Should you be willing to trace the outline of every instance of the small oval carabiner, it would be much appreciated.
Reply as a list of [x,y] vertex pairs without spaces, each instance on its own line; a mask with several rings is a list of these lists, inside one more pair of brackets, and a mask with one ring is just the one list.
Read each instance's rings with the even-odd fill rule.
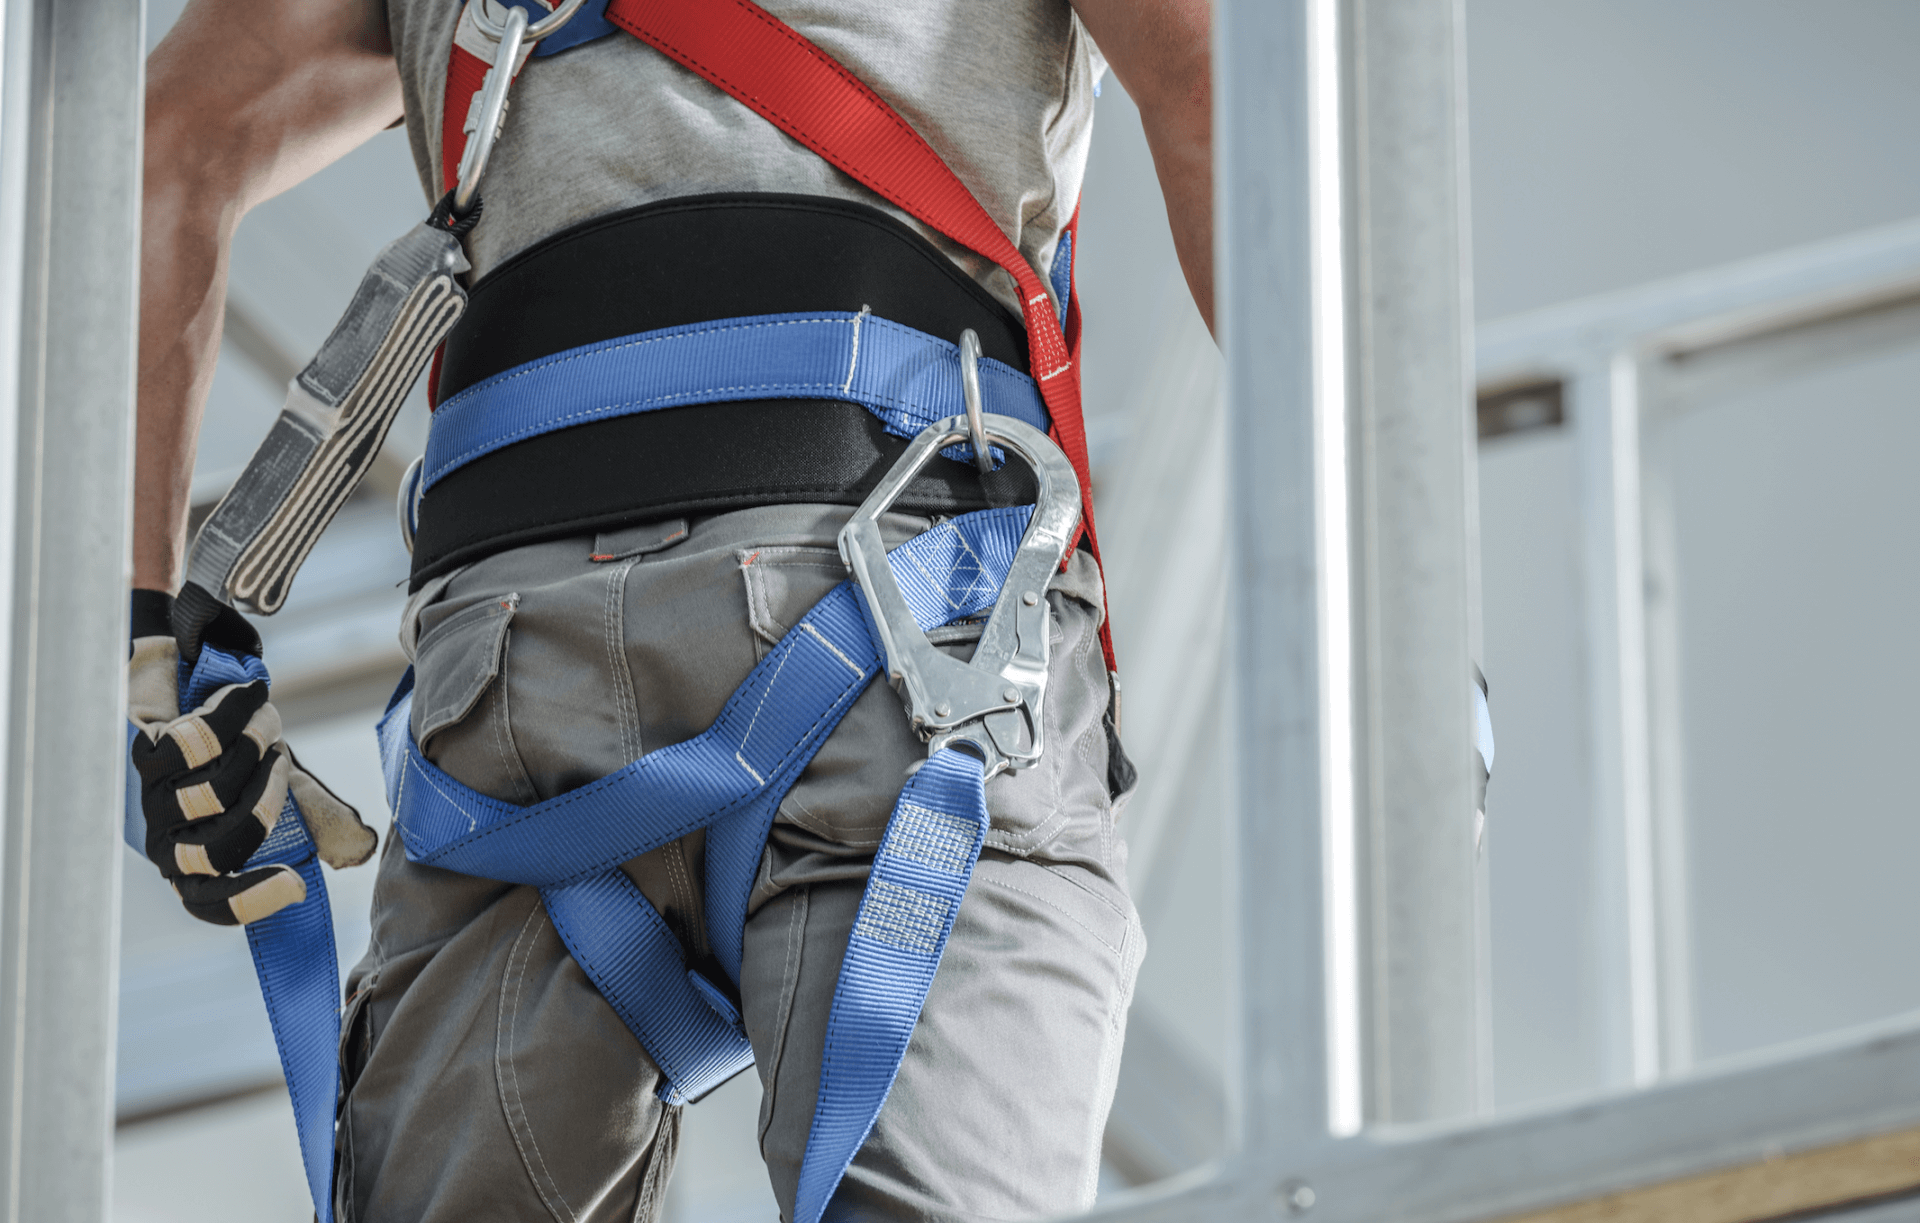
[[480,90],[471,102],[465,130],[467,139],[459,164],[458,176],[451,207],[456,219],[470,214],[492,149],[504,122],[508,94],[522,51],[559,30],[582,8],[586,0],[566,0],[540,21],[530,24],[525,9],[509,6],[504,21],[495,21],[487,11],[491,0],[468,0],[476,30],[497,44],[494,59]]
[[[470,109],[466,142],[459,164],[458,179],[452,202],[452,212],[456,218],[465,217],[471,210],[493,146],[503,123],[508,93],[528,26],[525,11],[513,7],[508,13],[496,50],[495,58]],[[484,7],[485,0],[469,0],[473,4]]]
[[970,328],[963,330],[959,342],[962,385],[969,433],[976,466],[984,475],[994,470],[991,455],[987,442],[978,366],[981,350],[977,333]]

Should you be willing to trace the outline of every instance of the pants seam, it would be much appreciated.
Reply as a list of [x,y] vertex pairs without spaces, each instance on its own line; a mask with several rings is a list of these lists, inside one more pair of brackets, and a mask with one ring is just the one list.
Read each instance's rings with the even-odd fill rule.
[[766,1136],[770,1130],[774,1113],[778,1105],[778,1083],[792,1013],[793,1001],[798,988],[800,960],[804,952],[804,934],[811,889],[803,887],[792,894],[779,1010],[776,1017],[763,1087],[765,1102],[758,1137],[758,1144],[764,1161]]
[[1109,942],[1090,926],[1067,909],[1036,893],[997,878],[981,876],[982,880],[990,885],[1023,895],[1061,914],[1117,957],[1123,956],[1123,948]]
[[635,1209],[633,1223],[655,1223],[664,1204],[665,1190],[669,1182],[673,1164],[677,1159],[677,1149],[683,1106],[664,1106],[647,1157],[647,1164],[642,1174],[640,1192]]
[[1120,1060],[1123,1053],[1126,1022],[1139,965],[1142,933],[1136,916],[1128,921],[1119,953],[1119,988],[1115,990],[1108,1012],[1108,1038],[1102,1052],[1097,1100],[1104,1101],[1104,1108],[1097,1108],[1089,1144],[1094,1154],[1080,1184],[1082,1209],[1091,1209],[1097,1197],[1101,1159],[1102,1140],[1117,1086]]
[[501,650],[500,674],[496,680],[498,691],[498,709],[494,724],[495,748],[508,778],[517,788],[522,803],[538,801],[538,795],[512,736],[508,674],[511,632],[510,628]]
[[704,954],[708,949],[704,922],[701,918],[697,895],[691,881],[691,872],[687,859],[684,837],[664,847],[669,879],[681,907],[689,916],[687,936],[695,954]]
[[640,560],[636,557],[609,574],[606,596],[605,623],[609,675],[614,689],[623,750],[630,759],[637,759],[643,752],[637,696],[624,641],[624,615],[626,586],[631,570]]
[[[576,1216],[565,1200],[545,1163],[527,1120],[520,1094],[512,1054],[518,1000],[525,964],[530,958],[536,922],[544,911],[543,904],[537,897],[510,951],[504,971],[500,1007],[500,1033],[497,1046],[496,1069],[508,1130],[536,1192],[549,1214],[559,1223],[575,1223]],[[559,1205],[549,1198],[548,1186]],[[523,1142],[521,1130],[527,1131]]]

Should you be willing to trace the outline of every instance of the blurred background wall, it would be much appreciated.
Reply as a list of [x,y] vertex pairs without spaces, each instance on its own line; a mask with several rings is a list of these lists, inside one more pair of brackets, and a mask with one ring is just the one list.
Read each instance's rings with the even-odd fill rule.
[[[1920,331],[1896,326],[1866,350],[1785,376],[1715,384],[1647,429],[1671,475],[1669,567],[1675,641],[1667,656],[1676,760],[1662,782],[1684,842],[1688,1062],[1710,1062],[1920,1006],[1919,895],[1907,882],[1920,834],[1904,764],[1919,729],[1920,654],[1905,629],[1920,604],[1914,568]],[[1918,5],[1896,0],[1467,0],[1474,293],[1485,324],[1920,217]],[[1222,513],[1217,356],[1180,279],[1136,113],[1111,78],[1099,103],[1077,268],[1086,313],[1085,391],[1126,698],[1125,733],[1144,780],[1125,818],[1134,886],[1150,939],[1108,1149],[1112,1190],[1199,1162],[1219,1145],[1228,1030],[1219,655]],[[1603,917],[1575,455],[1563,412],[1524,405],[1483,411],[1480,483],[1488,672],[1500,750],[1489,800],[1495,1101],[1502,1109],[1573,1096],[1623,1081],[1606,1027]],[[241,939],[188,920],[148,867],[130,860],[126,883],[116,1212],[121,1220],[303,1219],[304,1190],[270,1042]],[[376,249],[425,212],[403,136],[391,132],[247,218],[236,243],[231,313],[196,477],[196,500],[210,505],[277,412],[285,380],[318,345]],[[310,766],[376,817],[384,813],[369,725],[402,662],[392,636],[407,562],[392,523],[390,479],[425,437],[425,406],[415,398],[370,489],[342,516],[303,573],[287,611],[263,625],[290,740]],[[676,1220],[773,1219],[753,1140],[757,1087],[748,1074],[691,1111],[669,1214]],[[330,876],[344,962],[365,948],[370,871]],[[243,1175],[237,1190],[178,1174],[208,1148]],[[177,14],[178,0],[154,0],[149,21],[156,42]]]

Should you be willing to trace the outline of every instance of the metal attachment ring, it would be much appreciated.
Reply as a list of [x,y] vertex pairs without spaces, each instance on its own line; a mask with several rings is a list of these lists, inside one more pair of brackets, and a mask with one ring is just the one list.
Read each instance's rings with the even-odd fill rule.
[[981,349],[977,333],[969,328],[962,331],[959,342],[962,384],[969,435],[976,466],[984,475],[994,470],[987,440],[978,368]]
[[[546,17],[527,26],[523,39],[526,44],[534,44],[554,33],[567,24],[584,5],[587,0],[565,0]],[[507,30],[506,22],[493,19],[488,11],[493,0],[470,0],[477,6],[474,11],[474,24],[481,34],[493,42],[499,42]]]

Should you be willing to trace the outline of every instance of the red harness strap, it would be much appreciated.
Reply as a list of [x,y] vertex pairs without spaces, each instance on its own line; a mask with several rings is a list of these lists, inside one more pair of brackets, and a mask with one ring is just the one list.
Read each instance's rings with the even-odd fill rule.
[[[844,172],[933,229],[994,262],[1012,276],[1020,293],[1032,372],[1049,411],[1053,436],[1067,456],[1082,486],[1083,528],[1097,562],[1099,553],[1092,512],[1092,486],[1076,363],[1080,327],[1077,303],[1070,296],[1064,330],[1039,275],[939,154],[882,98],[815,44],[750,0],[610,0],[607,19],[719,87]],[[455,69],[450,67],[443,156],[451,166],[458,133],[451,118]],[[1100,638],[1109,671],[1116,667],[1109,626],[1103,622]]]
[[442,124],[442,147],[443,191],[453,191],[457,183],[459,163],[465,143],[464,124],[470,100],[483,86],[489,64],[456,43],[449,61],[445,87]]

